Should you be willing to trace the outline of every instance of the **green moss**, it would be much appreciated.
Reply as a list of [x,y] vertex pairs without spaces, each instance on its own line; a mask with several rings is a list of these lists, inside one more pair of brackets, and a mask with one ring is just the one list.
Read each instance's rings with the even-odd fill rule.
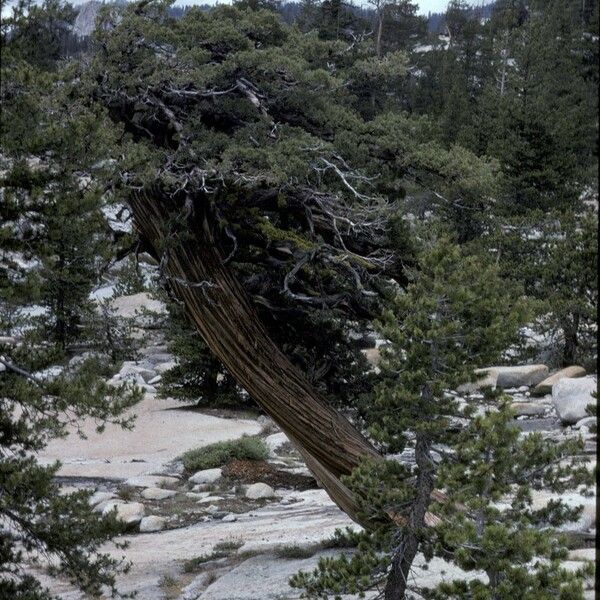
[[261,233],[266,236],[269,240],[276,241],[285,241],[293,243],[300,249],[308,251],[314,249],[316,245],[295,232],[278,228],[269,221],[265,219],[256,224]]

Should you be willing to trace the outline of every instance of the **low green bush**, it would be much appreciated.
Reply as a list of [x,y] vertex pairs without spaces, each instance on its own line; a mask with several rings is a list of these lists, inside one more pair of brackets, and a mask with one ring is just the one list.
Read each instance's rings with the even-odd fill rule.
[[183,462],[186,472],[193,472],[201,470],[219,467],[223,465],[232,459],[261,460],[266,460],[269,455],[268,447],[262,439],[258,437],[245,436],[236,440],[216,443],[186,452],[182,457]]

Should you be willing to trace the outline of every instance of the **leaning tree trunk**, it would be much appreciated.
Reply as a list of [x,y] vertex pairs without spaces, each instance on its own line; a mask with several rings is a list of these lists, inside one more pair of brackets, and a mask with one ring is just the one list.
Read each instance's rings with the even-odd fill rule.
[[158,190],[133,193],[130,202],[136,228],[144,239],[162,259],[162,270],[175,296],[183,302],[187,313],[211,350],[232,375],[289,437],[303,456],[308,467],[338,506],[354,520],[359,520],[356,502],[349,490],[340,482],[340,475],[348,474],[365,458],[381,458],[368,441],[342,415],[335,411],[272,341],[242,286],[222,260],[206,218],[196,215],[188,216],[188,228],[183,232],[168,232],[168,225],[174,218],[167,201]]

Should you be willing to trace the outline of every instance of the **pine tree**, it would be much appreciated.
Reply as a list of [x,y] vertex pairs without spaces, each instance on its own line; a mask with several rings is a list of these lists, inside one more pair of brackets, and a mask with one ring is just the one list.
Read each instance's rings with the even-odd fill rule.
[[512,423],[514,415],[506,403],[501,403],[498,410],[477,417],[460,433],[453,446],[454,455],[440,467],[438,482],[453,501],[440,506],[440,523],[436,528],[434,553],[450,559],[467,572],[484,572],[487,578],[478,577],[471,581],[459,580],[443,584],[426,596],[439,600],[514,598],[534,598],[544,600],[559,598],[583,598],[582,582],[594,572],[591,563],[574,572],[569,572],[559,563],[567,558],[566,539],[554,529],[564,523],[578,518],[582,508],[571,508],[560,500],[551,501],[544,508],[535,508],[532,502],[532,493],[540,489],[561,493],[582,487],[587,490],[593,482],[594,475],[573,456],[582,453],[583,444],[579,439],[558,443],[545,440],[540,432],[524,436]]
[[[389,342],[384,354],[382,368],[385,378],[362,411],[370,435],[391,454],[401,452],[408,446],[414,449],[416,466],[412,468],[391,459],[377,464],[366,462],[344,480],[359,496],[366,521],[374,525],[372,529],[358,535],[358,546],[351,558],[323,559],[314,574],[299,574],[292,579],[292,585],[305,588],[308,597],[326,597],[368,590],[375,585],[384,586],[386,600],[402,600],[405,596],[412,562],[419,551],[430,557],[436,553],[461,565],[460,556],[444,553],[445,545],[463,526],[468,532],[477,525],[472,513],[464,510],[466,499],[474,504],[486,502],[485,515],[497,514],[487,505],[498,500],[500,491],[481,499],[476,488],[462,495],[449,484],[448,471],[459,474],[470,468],[465,438],[493,454],[504,442],[499,435],[494,438],[484,435],[487,429],[497,427],[511,432],[506,441],[519,438],[509,425],[511,418],[506,411],[474,422],[458,434],[461,413],[453,396],[447,393],[463,382],[474,379],[473,369],[498,359],[501,352],[516,339],[518,324],[523,322],[528,310],[517,290],[500,278],[498,268],[489,256],[471,256],[444,238],[420,254],[419,269],[405,291],[399,293],[395,303],[382,321],[382,333]],[[537,437],[531,438],[531,449],[511,474],[526,481],[528,469],[540,467],[540,475],[551,472],[557,456],[564,457],[574,450],[571,446],[558,449]],[[543,542],[532,542],[525,555],[545,552],[551,544],[544,534],[539,534]],[[511,541],[500,536],[495,541],[496,552],[509,552]],[[546,587],[541,575],[536,584],[550,595],[556,580]],[[434,490],[444,486],[446,495],[443,502]],[[539,536],[531,529],[522,533],[523,538]],[[507,494],[510,486],[502,481],[498,489]],[[573,484],[586,477],[579,469]],[[560,469],[554,475],[559,482],[566,470]],[[476,568],[480,568],[486,555],[483,550]],[[441,465],[436,465],[435,452],[441,453]],[[448,522],[447,514],[456,515],[457,522]],[[394,526],[384,519],[384,515],[393,516]],[[490,588],[482,581],[479,586],[489,594]],[[498,464],[499,478],[506,467]]]
[[[95,595],[105,591],[116,595],[115,574],[123,565],[99,551],[100,546],[123,530],[113,517],[103,518],[91,512],[88,500],[91,492],[62,493],[55,479],[60,465],[41,466],[35,456],[50,440],[79,429],[82,418],[95,419],[100,431],[107,422],[128,426],[132,421],[122,413],[138,401],[141,394],[125,385],[113,388],[104,381],[116,370],[104,347],[85,335],[94,318],[89,296],[110,246],[101,212],[102,168],[91,168],[106,153],[112,130],[101,114],[71,100],[73,70],[61,63],[60,33],[71,10],[50,2],[40,7],[21,2],[2,33],[2,105],[1,129],[3,144],[0,206],[2,253],[0,261],[0,530],[0,597],[18,600],[46,600],[53,597],[28,568],[33,565],[66,578],[84,592]],[[93,355],[69,359],[75,343],[97,351]],[[42,314],[27,314],[30,308],[41,309]]]

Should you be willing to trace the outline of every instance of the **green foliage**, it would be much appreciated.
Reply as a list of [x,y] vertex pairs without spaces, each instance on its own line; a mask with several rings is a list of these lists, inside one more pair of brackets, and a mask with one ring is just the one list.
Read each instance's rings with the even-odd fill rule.
[[427,241],[407,288],[396,296],[393,306],[385,313],[380,325],[383,336],[390,342],[390,346],[383,349],[381,367],[385,378],[371,404],[363,409],[370,434],[393,452],[402,451],[405,441],[404,432],[421,430],[436,439],[445,432],[446,421],[443,415],[452,415],[454,403],[442,393],[474,378],[473,369],[495,362],[503,351],[517,338],[517,327],[528,317],[528,306],[518,287],[509,285],[500,275],[499,269],[490,255],[471,255],[444,237],[437,241]]
[[[417,550],[429,559],[436,555],[468,571],[485,572],[489,578],[444,585],[435,590],[413,590],[430,598],[515,597],[521,584],[528,597],[551,597],[555,590],[580,598],[582,573],[565,576],[557,561],[565,556],[564,544],[551,528],[577,517],[579,511],[554,501],[545,509],[532,509],[531,490],[546,489],[562,492],[591,482],[592,477],[585,467],[566,460],[583,449],[580,442],[549,443],[536,433],[523,438],[512,424],[513,414],[501,403],[498,411],[468,421],[469,412],[461,412],[448,391],[473,378],[474,368],[496,362],[504,350],[516,339],[518,328],[528,316],[528,306],[518,290],[501,278],[498,266],[490,254],[473,255],[442,237],[433,244],[426,239],[407,288],[401,291],[379,325],[390,345],[383,350],[381,367],[383,378],[374,397],[360,412],[372,438],[391,454],[408,448],[415,448],[415,467],[407,466],[390,457],[382,462],[365,462],[343,481],[358,495],[363,518],[373,523],[370,530],[353,535],[356,549],[352,554],[322,560],[314,572],[294,575],[290,584],[304,589],[306,598],[338,597],[346,593],[364,593],[375,586],[385,586],[391,597],[404,597],[406,585],[389,584],[395,568],[408,575]],[[442,488],[446,499],[441,504],[431,501],[433,488]],[[534,558],[549,559],[532,570],[529,564]],[[434,461],[434,448],[444,452]],[[435,527],[424,528],[432,519]]]
[[129,255],[124,259],[124,263],[120,267],[115,274],[117,281],[114,292],[115,296],[131,295],[146,291],[146,286],[135,257]]
[[51,439],[66,435],[68,427],[76,432],[83,418],[94,419],[100,432],[107,421],[129,427],[132,419],[122,417],[122,412],[140,400],[140,394],[124,385],[116,388],[106,384],[104,379],[111,371],[109,366],[94,359],[89,359],[77,366],[68,368],[55,378],[46,378],[35,369],[45,368],[53,357],[53,349],[30,343],[27,338],[21,340],[19,347],[2,345],[0,349],[4,368],[0,375],[0,421],[2,457],[0,463],[0,516],[11,527],[0,534],[0,568],[4,576],[0,579],[0,595],[7,598],[45,600],[53,597],[24,567],[29,563],[39,563],[41,555],[52,559],[50,574],[64,576],[84,592],[98,595],[105,588],[116,594],[114,574],[123,564],[98,551],[102,544],[122,531],[112,517],[107,519],[93,513],[88,503],[89,491],[62,493],[54,479],[60,465],[41,466],[32,454],[44,448]]
[[560,500],[550,501],[545,508],[533,508],[531,491],[542,489],[561,492],[593,483],[594,477],[584,465],[577,464],[572,457],[583,450],[583,442],[575,440],[559,443],[549,442],[536,433],[523,437],[511,423],[513,415],[507,405],[501,405],[498,411],[476,418],[459,435],[452,460],[443,464],[439,472],[439,482],[453,501],[440,507],[441,524],[436,528],[436,552],[451,557],[458,566],[467,571],[484,571],[489,581],[454,582],[441,585],[430,597],[437,598],[464,598],[472,596],[486,598],[581,598],[583,575],[589,575],[589,565],[574,573],[567,572],[559,563],[567,557],[565,541],[553,528],[578,517],[580,509],[568,507]]
[[225,442],[219,442],[194,450],[188,451],[182,455],[183,464],[185,469],[188,473],[222,466],[232,459],[249,460],[267,460],[269,453],[268,448],[263,440],[257,437],[245,436],[239,439]]
[[597,349],[595,326],[598,297],[598,227],[597,216],[593,210],[587,210],[583,214],[563,213],[536,214],[524,219],[511,219],[502,227],[497,229],[486,243],[498,253],[500,267],[506,277],[522,282],[528,295],[537,301],[537,312],[539,316],[534,325],[534,329],[547,337],[553,351],[553,361],[559,365],[571,365],[580,361],[587,365],[595,364]]
[[[0,266],[0,517],[4,525],[0,537],[0,597],[18,600],[48,600],[55,597],[32,573],[29,566],[39,567],[52,577],[64,578],[87,595],[118,594],[114,576],[127,565],[100,551],[101,546],[123,531],[113,515],[105,518],[90,511],[88,491],[64,493],[56,481],[60,464],[41,466],[35,456],[54,438],[83,433],[83,421],[95,422],[100,433],[108,422],[130,428],[133,419],[122,415],[142,397],[128,385],[111,386],[106,383],[117,367],[107,356],[107,347],[89,335],[97,316],[89,297],[111,252],[111,239],[101,211],[105,172],[96,162],[106,157],[115,131],[98,109],[73,100],[74,69],[61,62],[69,28],[75,14],[72,8],[49,0],[41,6],[22,1],[2,24],[2,75],[0,131],[2,138],[2,160],[0,216],[0,240],[3,249]],[[77,357],[68,354],[83,347],[91,352]]]

